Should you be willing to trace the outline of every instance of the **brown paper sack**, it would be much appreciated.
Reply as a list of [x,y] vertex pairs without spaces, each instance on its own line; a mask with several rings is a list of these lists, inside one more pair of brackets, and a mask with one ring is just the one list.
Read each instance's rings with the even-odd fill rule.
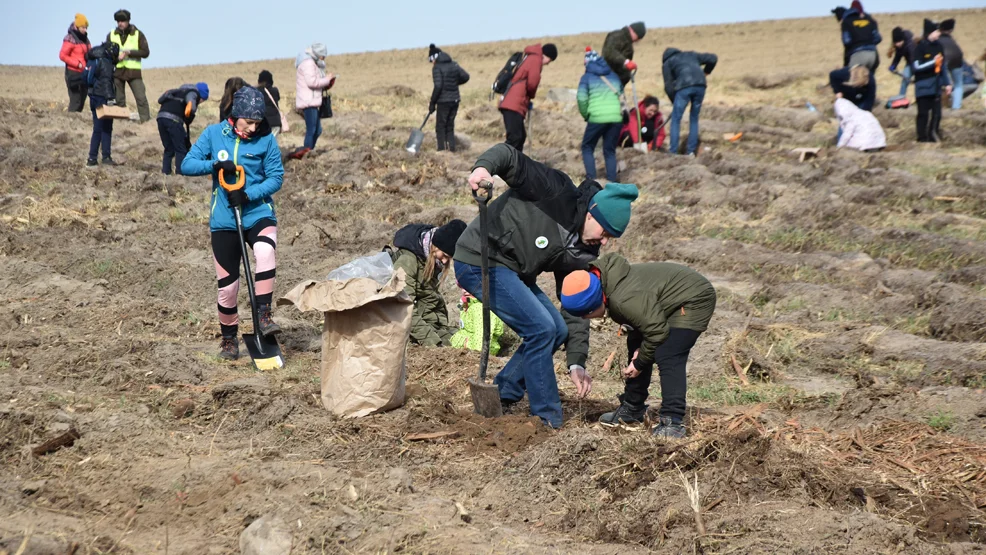
[[278,305],[292,304],[302,311],[317,310],[324,313],[324,326],[322,336],[321,399],[325,408],[340,417],[354,418],[399,407],[405,402],[406,361],[405,354],[413,311],[412,301],[404,291],[406,274],[399,268],[389,282],[382,287],[371,278],[355,278],[343,281],[332,280],[319,282],[308,280],[298,285],[278,301]]

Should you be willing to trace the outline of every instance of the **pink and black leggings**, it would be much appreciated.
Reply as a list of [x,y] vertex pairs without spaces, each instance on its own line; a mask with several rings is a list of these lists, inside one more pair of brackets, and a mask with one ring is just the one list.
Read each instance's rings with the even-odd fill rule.
[[[211,239],[218,284],[218,314],[223,337],[232,337],[236,335],[239,321],[237,309],[237,300],[241,267],[241,248],[237,231],[223,231],[212,231]],[[245,232],[247,243],[254,252],[255,262],[255,282],[257,302],[258,306],[271,305],[276,271],[275,255],[277,231],[276,222],[269,219],[262,219]]]

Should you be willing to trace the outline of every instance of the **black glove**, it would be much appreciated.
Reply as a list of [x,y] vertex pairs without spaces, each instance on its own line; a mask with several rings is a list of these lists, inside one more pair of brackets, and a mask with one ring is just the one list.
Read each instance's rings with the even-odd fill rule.
[[429,107],[429,114],[436,112],[437,106],[436,104],[430,104]]
[[236,166],[232,161],[227,160],[225,161],[218,161],[214,163],[214,169],[218,172],[223,172],[223,179],[227,184],[237,183]]
[[232,191],[226,191],[227,196],[230,207],[241,207],[249,202],[249,199],[243,188]]

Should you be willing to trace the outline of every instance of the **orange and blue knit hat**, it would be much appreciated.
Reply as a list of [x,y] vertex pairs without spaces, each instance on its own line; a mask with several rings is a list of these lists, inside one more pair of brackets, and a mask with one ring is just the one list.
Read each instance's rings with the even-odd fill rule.
[[590,313],[597,309],[604,301],[604,296],[600,279],[593,273],[582,270],[578,270],[569,274],[564,278],[561,291],[561,303],[563,308],[573,316],[580,317]]

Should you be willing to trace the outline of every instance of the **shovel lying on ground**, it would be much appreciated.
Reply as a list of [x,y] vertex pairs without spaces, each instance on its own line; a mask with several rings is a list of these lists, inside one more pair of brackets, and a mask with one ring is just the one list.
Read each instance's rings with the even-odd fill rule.
[[[274,335],[265,335],[260,333],[260,329],[253,274],[251,268],[242,221],[242,212],[239,206],[233,207],[240,241],[241,252],[248,288],[254,330],[253,334],[243,334],[242,338],[246,346],[256,370],[272,370],[282,368],[284,363],[280,348]],[[242,166],[237,166],[237,182],[232,184],[226,183],[223,170],[219,170],[219,181],[223,189],[227,191],[235,191],[241,189],[245,186],[245,172]]]
[[433,112],[429,111],[421,126],[416,129],[412,129],[410,136],[405,146],[405,150],[412,154],[416,154],[420,149],[424,139],[423,129]]
[[481,196],[477,191],[473,191],[473,195],[479,206],[480,228],[480,236],[485,239],[481,241],[481,282],[483,310],[482,318],[483,322],[483,338],[478,378],[468,380],[471,395],[476,413],[488,418],[499,417],[503,415],[498,386],[494,384],[487,384],[486,379],[490,346],[490,329],[489,258],[488,233],[488,226],[487,207],[492,195],[492,183],[484,182],[479,187],[485,191]]

